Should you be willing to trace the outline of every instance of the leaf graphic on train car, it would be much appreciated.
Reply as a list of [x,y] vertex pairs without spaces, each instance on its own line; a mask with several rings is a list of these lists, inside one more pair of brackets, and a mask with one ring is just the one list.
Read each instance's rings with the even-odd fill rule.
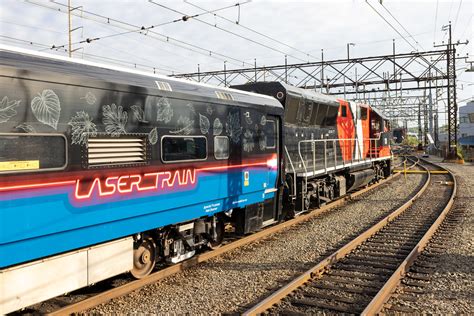
[[14,109],[20,105],[21,100],[15,100],[9,101],[7,96],[5,96],[0,103],[0,123],[3,123],[8,121],[9,119],[17,114],[17,111]]
[[162,122],[168,123],[170,122],[173,115],[173,110],[169,101],[167,97],[163,97],[158,100],[157,107],[157,121]]
[[91,92],[87,92],[85,96],[80,98],[81,99],[85,99],[86,103],[90,105],[96,104],[95,103],[97,99],[95,95]]
[[191,115],[195,115],[196,113],[195,108],[194,110],[194,105],[191,103],[190,103],[186,104],[186,105],[191,113],[193,114]]
[[261,151],[266,149],[267,137],[263,131],[261,129],[258,134],[259,147]]
[[236,143],[240,142],[240,137],[242,133],[242,128],[240,124],[240,119],[239,112],[232,112],[234,113],[229,113],[226,122],[226,129],[227,133],[234,143]]
[[210,126],[210,122],[208,118],[206,116],[199,114],[200,129],[202,134],[207,134],[209,130]]
[[155,127],[149,132],[148,137],[148,141],[151,143],[149,144],[155,145],[157,143],[158,139],[158,137],[157,128]]
[[219,119],[220,118],[216,118],[213,123],[213,135],[215,135],[216,136],[221,134],[223,130],[223,125]]
[[137,121],[142,122],[143,122],[144,114],[144,112],[141,106],[139,105],[132,105],[131,107],[133,114],[134,117]]
[[32,126],[25,123],[23,123],[19,125],[15,127],[15,128],[19,130],[23,130],[26,133],[36,133],[36,131]]
[[103,109],[103,116],[102,121],[105,126],[105,130],[107,134],[109,134],[114,137],[117,137],[122,134],[126,133],[125,128],[128,118],[128,113],[123,110],[122,106],[118,106],[114,104],[110,105],[104,105],[102,111]]
[[253,149],[255,145],[254,141],[253,134],[250,130],[246,129],[243,140],[243,150],[247,152],[251,152]]
[[32,110],[34,115],[38,121],[46,125],[50,126],[56,130],[60,115],[60,110],[61,110],[59,98],[54,91],[49,89],[45,89],[37,96],[32,100],[31,105]]
[[211,105],[207,105],[206,110],[206,111],[208,115],[212,115],[213,111],[213,109]]
[[80,145],[85,144],[89,136],[97,136],[97,131],[96,124],[92,122],[92,120],[89,116],[89,114],[84,111],[76,112],[76,115],[72,117],[68,123],[71,127],[72,131],[71,137],[72,141],[72,144],[78,144]]
[[245,120],[248,125],[251,125],[253,122],[250,116],[250,114],[251,113],[247,112],[245,114]]
[[192,120],[188,117],[184,116],[180,116],[177,122],[177,129],[169,132],[172,134],[177,134],[190,135],[193,130],[194,120]]

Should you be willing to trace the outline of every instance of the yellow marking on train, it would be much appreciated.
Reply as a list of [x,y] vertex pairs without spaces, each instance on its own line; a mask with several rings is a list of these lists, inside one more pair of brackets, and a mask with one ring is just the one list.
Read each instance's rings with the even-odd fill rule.
[[[422,174],[427,173],[427,171],[421,170],[395,170],[392,172],[396,173],[394,172],[402,173],[400,172],[409,173]],[[448,171],[438,170],[434,170],[432,171],[428,171],[429,173],[434,174],[448,174]]]
[[10,161],[0,162],[0,171],[24,170],[30,170],[39,169],[39,160],[31,160],[27,161]]

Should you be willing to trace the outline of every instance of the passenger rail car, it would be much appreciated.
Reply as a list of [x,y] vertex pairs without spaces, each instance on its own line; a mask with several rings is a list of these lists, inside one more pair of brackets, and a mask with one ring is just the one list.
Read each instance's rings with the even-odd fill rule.
[[200,84],[116,68],[23,50],[0,47],[0,314],[7,313],[127,271],[139,278],[148,274],[159,260],[175,263],[190,257],[201,247],[217,247],[222,241],[225,221],[232,221],[238,233],[248,233],[280,218],[278,199],[282,190],[282,182],[280,173],[282,105],[272,97]]
[[158,262],[176,263],[191,257],[200,249],[217,247],[222,243],[226,223],[232,225],[237,234],[247,234],[325,203],[356,188],[390,174],[389,124],[381,113],[367,105],[350,102],[280,83],[268,82],[237,86],[233,89],[223,88],[14,48],[0,45],[0,314],[11,312],[128,271],[136,278],[147,276]]
[[391,160],[389,122],[383,114],[366,104],[358,104],[308,90],[294,87],[280,82],[256,82],[232,87],[234,88],[275,97],[285,108],[283,131],[285,162],[285,193],[283,197],[284,209],[289,217],[309,209],[311,204],[319,206],[337,197],[343,196],[349,191],[389,175]]

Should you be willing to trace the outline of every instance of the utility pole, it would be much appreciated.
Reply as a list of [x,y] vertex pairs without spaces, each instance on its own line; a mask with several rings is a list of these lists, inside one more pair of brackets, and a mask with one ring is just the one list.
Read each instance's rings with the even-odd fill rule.
[[200,69],[200,65],[199,63],[197,68],[198,70],[198,82],[201,82]]
[[226,62],[228,61],[224,61],[224,86],[227,87],[227,75]]
[[[455,66],[456,54],[456,50],[455,46],[462,44],[468,44],[468,41],[462,42],[458,41],[455,43],[452,42],[452,33],[451,20],[449,24],[442,27],[442,31],[448,31],[448,42],[446,46],[447,74],[447,95],[448,137],[448,159],[455,159],[457,155],[457,111],[458,113],[456,95],[456,70]],[[444,41],[441,45],[434,45],[434,47],[444,46]]]
[[68,0],[68,51],[69,57],[72,57],[72,29],[71,10],[71,0]]
[[355,43],[347,43],[347,60],[350,61],[349,46],[355,46]]

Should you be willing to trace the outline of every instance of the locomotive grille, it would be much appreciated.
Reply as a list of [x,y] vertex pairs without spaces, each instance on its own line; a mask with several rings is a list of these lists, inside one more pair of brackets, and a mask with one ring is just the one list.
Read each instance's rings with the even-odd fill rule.
[[172,91],[172,89],[169,83],[161,81],[155,81],[156,84],[159,89],[165,91]]
[[125,164],[142,163],[146,162],[146,139],[138,138],[89,138],[88,143],[88,165],[90,166],[116,164]]
[[233,95],[227,92],[217,91],[215,91],[216,96],[220,99],[229,100],[234,100]]

